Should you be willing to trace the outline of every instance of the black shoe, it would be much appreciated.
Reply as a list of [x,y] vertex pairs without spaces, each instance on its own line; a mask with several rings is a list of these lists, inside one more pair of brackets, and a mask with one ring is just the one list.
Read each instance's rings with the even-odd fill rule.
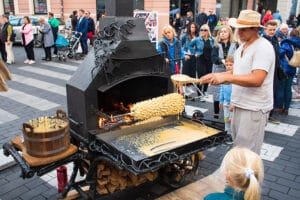
[[215,114],[214,113],[213,118],[218,119],[219,119],[219,114]]
[[48,58],[44,57],[43,56],[42,60],[46,60]]
[[233,143],[233,140],[231,135],[229,134],[228,134],[226,139],[225,140],[225,144],[230,145],[234,144]]
[[49,58],[46,58],[45,61],[51,61],[53,59]]

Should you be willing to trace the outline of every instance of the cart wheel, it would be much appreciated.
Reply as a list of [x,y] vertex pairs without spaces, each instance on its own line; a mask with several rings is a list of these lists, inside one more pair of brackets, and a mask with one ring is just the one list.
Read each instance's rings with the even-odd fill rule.
[[196,175],[199,165],[199,159],[198,154],[193,154],[184,159],[171,164],[162,169],[162,176],[165,183],[174,188],[178,188],[182,186],[185,181],[192,178],[195,173]]

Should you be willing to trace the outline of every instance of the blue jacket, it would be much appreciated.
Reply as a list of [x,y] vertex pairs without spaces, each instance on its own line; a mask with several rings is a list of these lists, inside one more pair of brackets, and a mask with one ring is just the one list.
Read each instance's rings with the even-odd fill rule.
[[288,61],[287,61],[286,57],[287,55],[289,61],[292,58],[293,54],[293,48],[300,48],[300,38],[295,37],[291,37],[291,38],[281,41],[280,54],[280,58],[281,64],[284,70],[288,75],[293,76],[296,74],[296,68],[289,65],[288,66]]
[[[195,48],[195,54],[200,56],[201,55],[203,54],[204,42],[203,38],[200,36],[198,37],[193,40],[192,40],[191,44],[192,48]],[[214,45],[214,40],[211,36],[209,39],[211,46],[212,48]]]
[[282,22],[282,18],[280,14],[281,13],[276,12],[272,14],[274,20],[279,20],[280,22],[281,24]]
[[230,187],[226,187],[224,191],[224,193],[213,193],[208,195],[203,199],[206,200],[244,200],[244,192],[239,192],[234,190],[234,189]]
[[222,84],[220,88],[220,99],[219,97],[220,104],[224,104],[224,102],[229,103],[230,105],[231,100],[232,84]]
[[77,32],[81,32],[82,33],[81,40],[87,40],[88,25],[88,21],[86,17],[83,16],[81,21],[80,18],[77,20],[76,30]]
[[181,43],[185,54],[188,55],[195,55],[195,48],[193,48],[191,44],[192,40],[189,40],[188,34],[187,33],[183,35],[181,39]]
[[[180,41],[176,38],[173,39],[173,44],[171,45],[169,40],[165,37],[163,37],[162,41],[158,44],[158,48],[157,49],[159,53],[160,54],[164,56],[164,58],[167,58],[172,61],[170,61],[170,65],[172,74],[176,73],[175,68],[175,62],[180,63],[180,59],[183,59],[184,57],[184,52]],[[173,61],[171,60],[174,59],[179,59],[175,61]]]
[[287,39],[287,35],[285,35],[279,30],[281,29],[278,29],[275,34],[276,38],[281,38],[281,40],[286,39]]

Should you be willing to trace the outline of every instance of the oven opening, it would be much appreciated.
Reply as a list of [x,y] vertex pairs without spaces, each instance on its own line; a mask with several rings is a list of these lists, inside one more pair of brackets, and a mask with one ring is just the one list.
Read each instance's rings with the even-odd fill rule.
[[98,127],[100,128],[111,127],[113,124],[124,123],[128,122],[129,123],[133,122],[134,119],[129,115],[131,106],[135,103],[141,101],[161,96],[168,93],[168,79],[164,77],[152,76],[144,76],[135,78],[122,82],[115,86],[109,89],[104,92],[98,91],[98,98],[99,116]]

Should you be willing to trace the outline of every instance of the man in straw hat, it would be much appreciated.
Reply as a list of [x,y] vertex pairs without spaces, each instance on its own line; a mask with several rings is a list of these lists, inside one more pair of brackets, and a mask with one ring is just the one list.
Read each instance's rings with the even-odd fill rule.
[[272,45],[264,38],[259,36],[260,22],[260,14],[255,11],[249,10],[242,10],[238,18],[237,19],[233,18],[229,20],[228,24],[237,29],[238,38],[243,42],[234,54],[234,62],[233,71],[221,73],[214,73],[201,77],[202,83],[209,83],[215,85],[225,83],[233,83],[232,90],[232,104],[234,107],[232,123],[232,133],[234,144],[237,146],[243,146],[249,148],[259,154],[260,152],[264,137],[264,129],[267,123],[270,110],[273,108],[273,79],[275,64],[275,55]]

